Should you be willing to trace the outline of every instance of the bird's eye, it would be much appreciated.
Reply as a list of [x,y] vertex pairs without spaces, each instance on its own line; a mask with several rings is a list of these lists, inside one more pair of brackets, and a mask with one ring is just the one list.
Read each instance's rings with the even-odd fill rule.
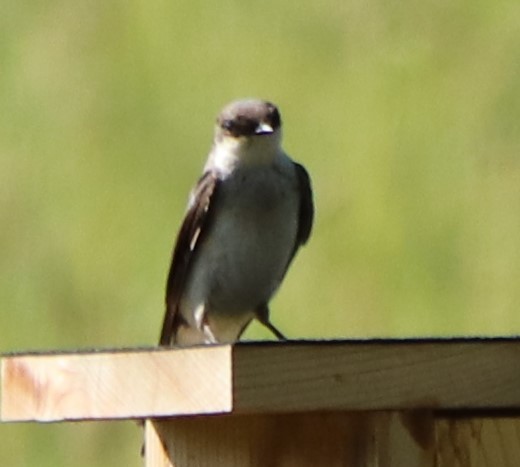
[[254,134],[255,130],[258,125],[258,121],[248,118],[241,116],[239,116],[232,119],[223,119],[220,123],[220,127],[224,130],[229,134],[236,137],[241,136],[249,136]]
[[270,122],[272,125],[274,129],[279,128],[281,125],[281,120],[280,115],[278,110],[274,105],[272,109],[269,116]]
[[235,126],[233,120],[225,120],[221,123],[221,127],[226,130],[230,132],[232,132]]

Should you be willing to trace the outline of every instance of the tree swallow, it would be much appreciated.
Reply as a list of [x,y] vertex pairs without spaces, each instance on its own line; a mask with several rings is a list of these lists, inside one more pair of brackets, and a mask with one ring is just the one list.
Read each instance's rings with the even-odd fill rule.
[[191,194],[186,214],[177,238],[167,282],[166,295],[166,310],[160,340],[162,346],[219,343],[230,343],[238,340],[249,323],[255,318],[281,340],[285,336],[270,322],[268,303],[280,284],[299,247],[307,242],[312,228],[314,211],[310,179],[304,167],[291,159],[281,148],[282,133],[280,113],[275,105],[264,100],[248,99],[232,102],[223,109],[217,119],[213,145],[202,175]]

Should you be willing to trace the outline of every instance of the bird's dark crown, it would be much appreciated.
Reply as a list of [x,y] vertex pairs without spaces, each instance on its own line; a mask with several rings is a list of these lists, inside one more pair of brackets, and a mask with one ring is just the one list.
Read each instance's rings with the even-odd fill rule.
[[[217,124],[224,133],[234,137],[260,135],[269,134],[281,127],[280,113],[275,105],[267,101],[254,99],[247,99],[233,102],[227,105],[221,112],[217,119]],[[263,131],[262,125],[272,128],[272,131]]]

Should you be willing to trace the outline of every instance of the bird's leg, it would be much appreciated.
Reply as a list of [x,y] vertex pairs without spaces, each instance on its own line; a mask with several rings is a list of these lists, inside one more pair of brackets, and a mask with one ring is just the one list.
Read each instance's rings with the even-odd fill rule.
[[261,324],[262,324],[266,327],[276,336],[278,340],[284,341],[288,338],[282,333],[269,321],[262,322],[261,320]]
[[255,311],[255,315],[257,320],[274,334],[276,338],[283,341],[287,340],[286,336],[282,333],[270,322],[269,317],[269,309],[267,304],[261,304]]

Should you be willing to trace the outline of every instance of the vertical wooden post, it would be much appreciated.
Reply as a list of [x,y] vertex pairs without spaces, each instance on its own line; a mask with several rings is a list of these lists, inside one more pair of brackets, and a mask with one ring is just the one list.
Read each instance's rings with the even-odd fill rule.
[[435,445],[434,418],[431,411],[423,410],[419,411],[406,411],[369,414],[375,418],[374,424],[375,428],[376,450],[376,458],[373,464],[359,464],[362,465],[373,465],[379,467],[406,467],[410,466],[433,467],[435,463]]
[[191,417],[148,421],[146,427],[146,467],[204,467],[217,465],[221,467],[257,467],[273,465],[284,467],[314,467],[319,466],[342,467],[434,467],[433,422],[430,413],[412,414],[403,414],[396,412],[320,412],[315,413],[238,415]]
[[437,467],[520,467],[520,417],[488,416],[483,418],[481,413],[479,418],[459,416],[436,419],[436,433]]

